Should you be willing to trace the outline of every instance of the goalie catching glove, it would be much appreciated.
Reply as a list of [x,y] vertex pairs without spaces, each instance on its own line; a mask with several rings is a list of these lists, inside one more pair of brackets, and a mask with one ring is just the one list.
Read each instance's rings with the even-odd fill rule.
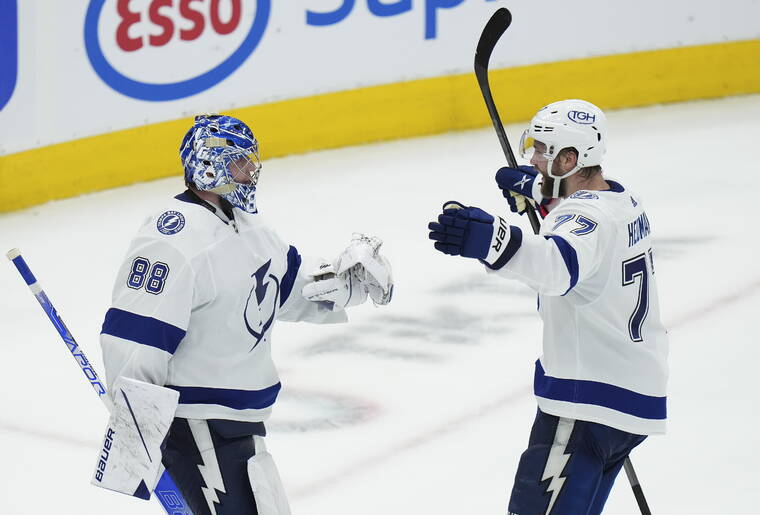
[[302,288],[302,294],[307,300],[327,303],[333,311],[361,304],[370,296],[375,305],[386,305],[392,300],[393,284],[390,262],[378,252],[383,242],[377,238],[355,233],[349,246],[331,263],[326,263],[310,274],[313,280]]

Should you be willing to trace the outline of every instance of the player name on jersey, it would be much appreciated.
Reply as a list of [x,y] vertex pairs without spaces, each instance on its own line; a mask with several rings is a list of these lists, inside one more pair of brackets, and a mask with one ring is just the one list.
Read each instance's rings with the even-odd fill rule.
[[629,242],[628,246],[632,247],[642,239],[650,234],[650,224],[645,212],[637,217],[634,221],[628,224]]

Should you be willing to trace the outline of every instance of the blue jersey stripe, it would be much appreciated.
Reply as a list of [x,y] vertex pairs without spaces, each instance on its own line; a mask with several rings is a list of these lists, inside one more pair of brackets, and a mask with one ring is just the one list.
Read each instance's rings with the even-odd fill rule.
[[173,354],[186,333],[183,329],[154,318],[143,316],[116,308],[110,308],[106,314],[101,333],[110,335],[140,344],[157,348]]
[[165,387],[178,391],[180,395],[178,404],[215,404],[239,410],[250,409],[263,409],[273,405],[281,388],[281,382],[261,390],[245,390],[203,387],[179,386],[167,385]]
[[559,236],[554,235],[550,236],[545,236],[545,238],[550,239],[555,243],[559,250],[570,276],[570,285],[563,295],[565,295],[577,284],[579,273],[579,266],[576,251],[565,239]]
[[287,270],[281,281],[281,286],[280,307],[284,304],[289,297],[298,275],[298,273],[301,263],[301,257],[295,247],[291,246],[290,245],[287,256]]
[[644,419],[661,420],[666,419],[666,397],[657,397],[645,395],[613,385],[595,381],[571,379],[564,379],[546,376],[540,360],[536,360],[534,383],[534,392],[536,396],[560,401],[601,406]]

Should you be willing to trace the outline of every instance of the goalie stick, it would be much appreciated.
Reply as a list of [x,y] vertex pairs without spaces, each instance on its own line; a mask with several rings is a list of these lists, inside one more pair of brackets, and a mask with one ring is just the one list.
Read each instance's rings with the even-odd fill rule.
[[[109,411],[111,411],[111,402],[107,396],[104,382],[100,380],[93,366],[89,361],[73,337],[21,255],[18,249],[12,249],[5,254],[12,262],[45,312],[89,382]],[[164,468],[153,493],[168,514],[173,515],[194,515],[193,514],[176,485]]]
[[[486,24],[479,39],[476,51],[474,63],[475,74],[492,122],[495,129],[509,166],[513,168],[517,168],[517,163],[506,134],[492,95],[488,79],[488,68],[490,58],[495,46],[501,37],[511,24],[512,20],[511,12],[505,8],[500,8],[492,16]],[[651,515],[644,493],[636,475],[630,457],[625,457],[624,468],[642,515]],[[526,211],[534,233],[539,234],[540,225],[532,202],[527,202]]]

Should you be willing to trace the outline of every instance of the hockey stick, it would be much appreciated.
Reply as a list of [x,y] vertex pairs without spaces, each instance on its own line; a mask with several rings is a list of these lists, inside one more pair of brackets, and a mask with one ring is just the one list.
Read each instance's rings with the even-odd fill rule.
[[[111,408],[111,402],[106,394],[105,384],[100,379],[86,356],[73,337],[21,255],[18,249],[12,249],[5,254],[13,263],[46,314],[93,388],[110,412]],[[168,515],[193,515],[178,488],[167,472],[163,470],[153,493]]]
[[[512,20],[511,12],[505,8],[499,8],[491,17],[484,28],[477,45],[474,66],[476,76],[492,122],[510,167],[516,168],[517,164],[492,96],[488,79],[488,68],[490,57],[496,44],[511,24]],[[626,457],[624,463],[626,473],[642,515],[652,515],[636,475],[630,458]],[[539,233],[540,225],[535,211],[531,202],[527,202],[526,211],[535,234]]]
[[[500,8],[494,13],[485,26],[478,42],[474,62],[474,68],[476,77],[493,125],[510,168],[517,168],[517,163],[506,134],[492,95],[488,79],[488,69],[490,57],[497,42],[510,25],[513,17],[507,8]],[[539,232],[540,224],[532,203],[526,199],[526,212],[535,235]]]
[[624,463],[624,468],[632,488],[633,492],[642,515],[651,515],[651,512],[649,508],[631,461],[629,457],[626,457]]

